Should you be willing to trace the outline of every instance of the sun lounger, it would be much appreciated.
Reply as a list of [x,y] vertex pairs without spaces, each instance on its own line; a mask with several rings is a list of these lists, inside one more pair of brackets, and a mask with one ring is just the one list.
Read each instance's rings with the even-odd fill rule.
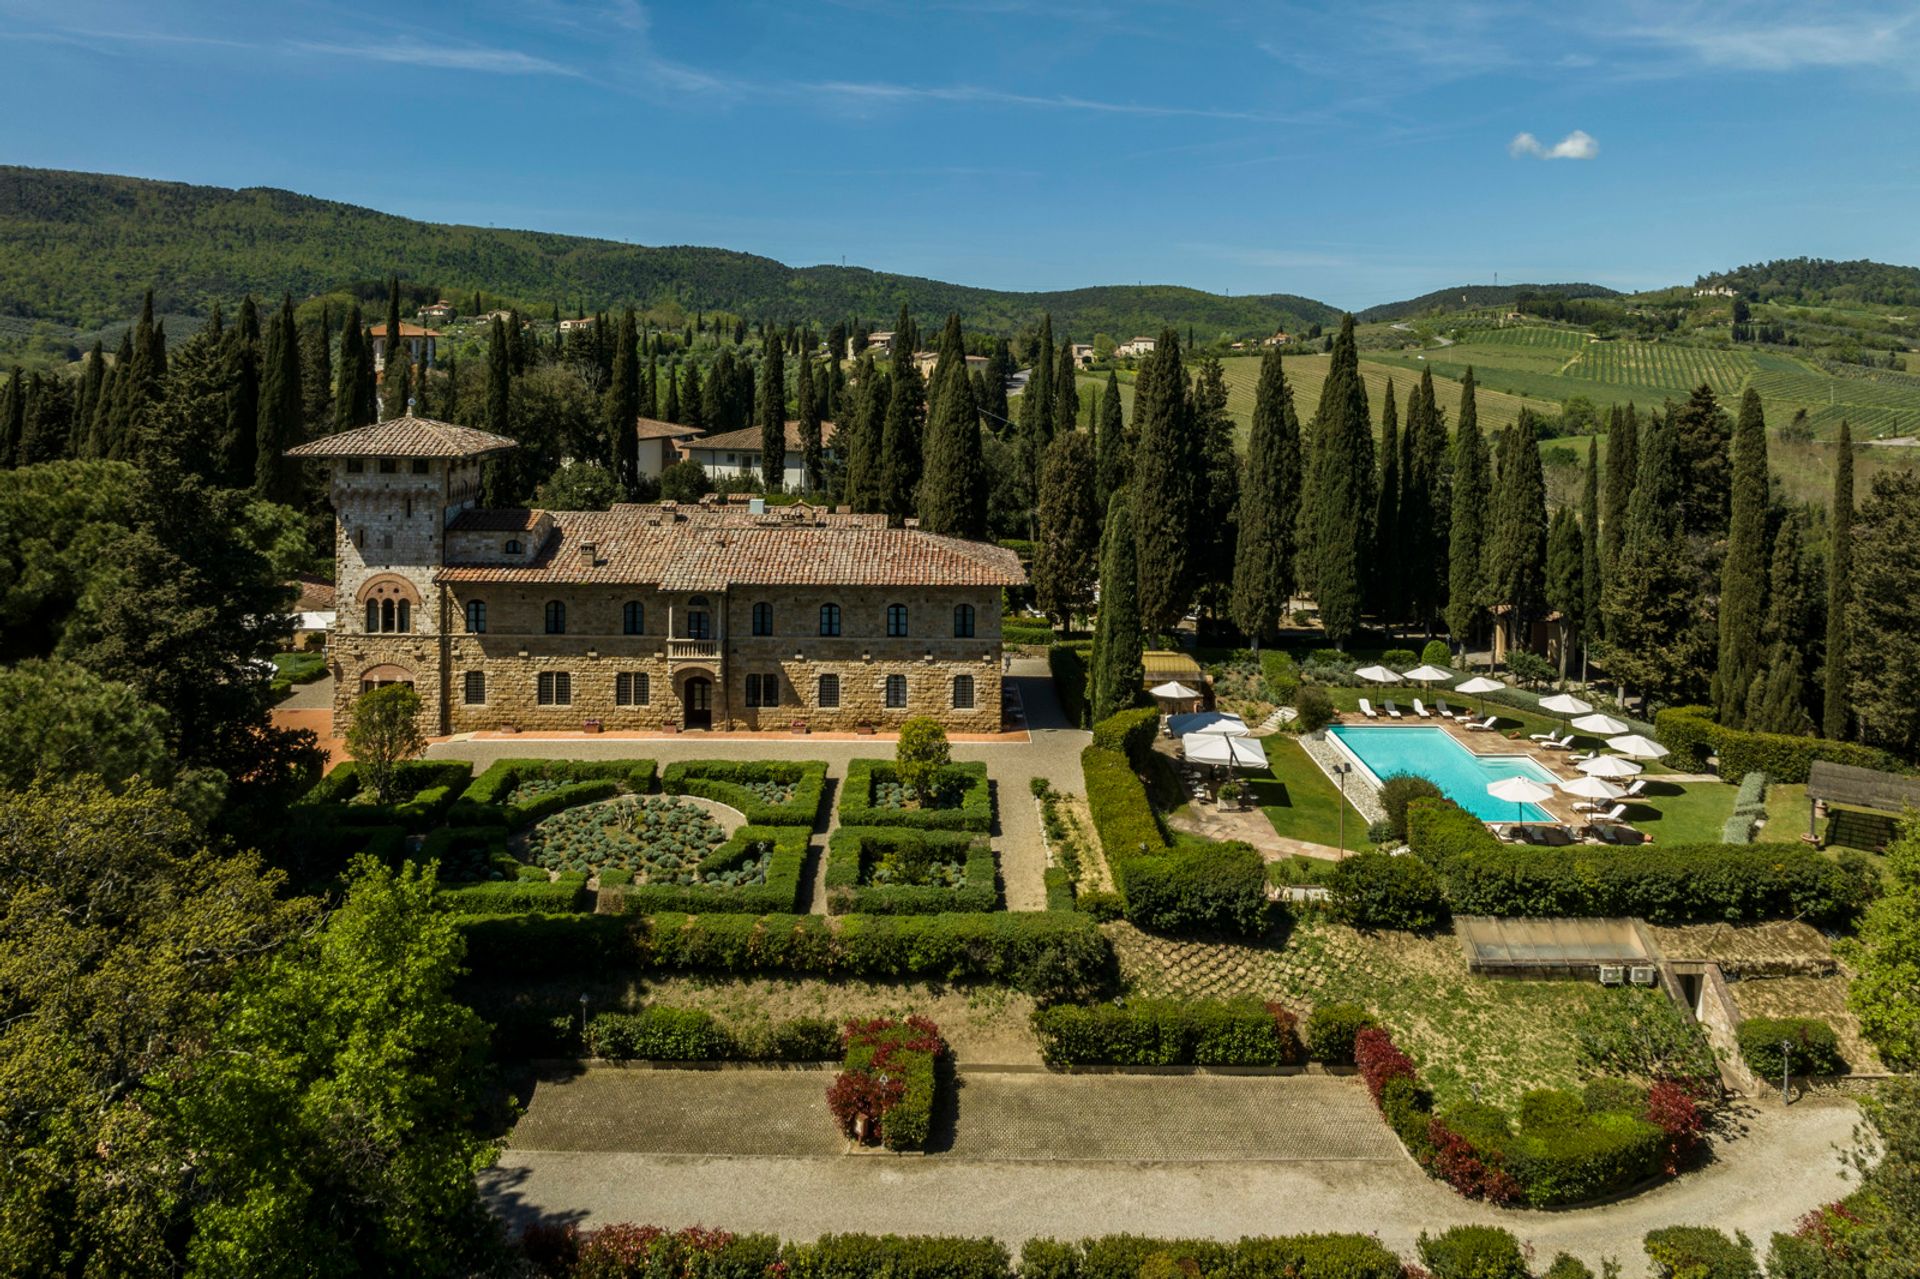
[[1362,697],[1358,699],[1358,705],[1361,713],[1370,719],[1376,719],[1380,718],[1379,713],[1375,711],[1368,698]]
[[1461,719],[1461,714],[1452,710],[1443,698],[1436,701],[1436,708],[1440,716],[1449,719]]
[[1603,843],[1634,845],[1650,842],[1644,834],[1633,827],[1623,824],[1596,824],[1588,828],[1589,834],[1596,840]]
[[1551,735],[1545,740],[1538,743],[1543,749],[1560,751],[1565,750],[1571,750],[1574,735],[1570,733],[1563,738],[1554,739]]
[[1414,698],[1412,703],[1414,711],[1422,718],[1428,718],[1432,716],[1420,698]]
[[1548,742],[1556,739],[1557,733],[1551,730],[1547,732],[1529,735],[1529,740],[1536,742]]
[[1623,803],[1616,803],[1604,813],[1596,813],[1594,821],[1604,823],[1619,823],[1623,822],[1627,806]]
[[1624,790],[1624,798],[1639,798],[1645,794],[1647,783],[1646,778],[1637,778]]
[[1490,731],[1494,729],[1497,723],[1497,716],[1489,716],[1481,721],[1464,721],[1464,727],[1477,731]]
[[1397,719],[1403,718],[1403,714],[1392,700],[1387,700],[1384,704],[1384,708],[1385,712],[1390,718]]
[[1536,827],[1536,842],[1543,845],[1557,847],[1568,846],[1576,842],[1573,833],[1565,826],[1555,824]]

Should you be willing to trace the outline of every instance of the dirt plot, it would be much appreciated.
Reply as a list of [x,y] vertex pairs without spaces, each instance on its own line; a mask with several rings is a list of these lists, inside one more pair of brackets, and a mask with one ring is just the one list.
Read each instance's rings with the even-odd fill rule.
[[1844,974],[1820,977],[1798,976],[1742,980],[1731,984],[1729,988],[1742,1018],[1814,1017],[1829,1022],[1836,1033],[1841,1054],[1855,1073],[1880,1073],[1886,1069],[1870,1045],[1862,1038],[1858,1022],[1846,1005],[1848,981]]
[[1251,995],[1280,1002],[1303,1014],[1322,1002],[1354,1002],[1374,1011],[1420,1064],[1423,1077],[1443,1104],[1477,1095],[1484,1101],[1511,1106],[1530,1088],[1576,1087],[1591,1073],[1580,1060],[1573,1024],[1589,1009],[1666,997],[1656,991],[1602,987],[1596,982],[1493,979],[1472,975],[1451,931],[1425,937],[1399,932],[1364,933],[1309,917],[1278,944],[1252,945],[1221,941],[1184,941],[1148,935],[1125,924],[1107,925],[1127,981],[1139,994],[1187,998]]

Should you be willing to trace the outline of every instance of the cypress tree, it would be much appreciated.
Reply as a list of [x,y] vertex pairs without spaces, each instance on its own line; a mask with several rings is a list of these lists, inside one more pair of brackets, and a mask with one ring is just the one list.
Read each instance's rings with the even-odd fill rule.
[[677,362],[670,362],[665,371],[666,392],[662,409],[663,420],[676,424],[682,424],[683,417],[678,384],[679,380]]
[[856,513],[873,513],[880,509],[878,469],[882,422],[887,396],[870,350],[862,350],[856,370],[841,434],[846,461],[842,498]]
[[1555,511],[1547,531],[1545,590],[1547,604],[1559,614],[1557,623],[1560,679],[1564,683],[1567,673],[1569,651],[1574,636],[1583,633],[1586,623],[1585,547],[1582,531],[1570,507],[1562,507]]
[[[716,431],[720,429],[707,415],[706,406],[708,395],[697,366],[690,361],[687,366],[680,398],[681,423],[699,430]],[[707,380],[711,382],[713,375]]]
[[1853,462],[1850,424],[1843,420],[1838,433],[1830,525],[1831,548],[1829,557],[1822,736],[1839,741],[1847,738],[1852,718],[1847,696],[1850,639],[1847,615],[1853,596],[1852,572],[1854,503]]
[[410,353],[407,343],[389,338],[386,343],[384,365],[380,373],[380,418],[384,421],[393,421],[409,415],[412,396]]
[[1003,435],[1009,427],[1009,406],[1005,385],[1014,368],[1007,341],[1003,338],[997,340],[989,355],[984,377],[985,396],[981,404],[983,415],[987,417],[991,429]]
[[1055,436],[1078,428],[1079,398],[1071,340],[1063,338],[1055,362],[1055,384],[1051,408],[1051,415]]
[[70,455],[81,458],[90,457],[90,429],[106,378],[106,368],[103,344],[97,339],[86,360],[75,404],[74,433],[70,448]]
[[28,380],[25,411],[22,423],[17,461],[21,467],[62,459],[66,456],[73,425],[74,402],[65,377],[60,375],[46,376],[36,373]]
[[638,340],[635,312],[629,306],[622,314],[613,347],[611,372],[606,396],[608,443],[613,472],[628,500],[638,500],[640,481],[638,453],[637,420],[640,415],[640,378],[638,360]]
[[300,341],[290,295],[283,295],[283,304],[269,328],[265,351],[254,453],[255,471],[251,483],[256,494],[266,500],[285,503],[294,500],[295,465],[282,454],[302,439],[305,408],[300,363]]
[[1198,440],[1202,468],[1195,496],[1193,519],[1194,554],[1191,559],[1194,592],[1211,614],[1225,613],[1229,604],[1236,551],[1240,466],[1234,445],[1234,424],[1227,407],[1229,396],[1220,360],[1210,355],[1201,357],[1192,387],[1192,430]]
[[1532,411],[1523,408],[1515,425],[1502,434],[1485,551],[1485,583],[1488,603],[1505,606],[1501,614],[1509,653],[1523,646],[1532,619],[1537,616],[1544,598],[1547,522],[1544,481]]
[[335,372],[335,384],[332,400],[331,431],[336,432],[351,429],[360,424],[354,420],[358,407],[358,393],[357,380],[360,348],[363,341],[358,303],[351,306],[340,334],[338,360]]
[[1449,442],[1444,417],[1435,397],[1430,369],[1424,370],[1410,398],[1403,447],[1404,462],[1400,479],[1399,535],[1401,544],[1398,554],[1404,558],[1404,591],[1409,616],[1430,637],[1445,602],[1448,571],[1449,494],[1448,461]]
[[333,414],[333,375],[331,349],[332,335],[329,309],[324,305],[318,325],[308,327],[302,335],[301,372],[302,376],[303,438],[324,433]]
[[895,358],[893,372],[889,379],[888,397],[877,460],[879,509],[890,517],[890,522],[898,523],[914,511],[921,470],[920,446],[923,427],[919,419],[924,410],[925,397],[917,370],[911,362]]
[[1599,484],[1598,440],[1589,440],[1589,456],[1584,468],[1581,519],[1583,563],[1582,568],[1583,595],[1581,608],[1582,624],[1582,677],[1584,681],[1587,657],[1593,639],[1602,629],[1600,601],[1603,589],[1600,549]]
[[1099,510],[1103,513],[1113,493],[1127,483],[1133,464],[1133,453],[1123,420],[1123,408],[1116,375],[1110,371],[1108,381],[1100,397],[1098,405],[1099,416],[1096,439],[1098,483],[1097,496]]
[[1155,632],[1172,631],[1193,599],[1195,518],[1204,463],[1199,432],[1194,430],[1177,332],[1168,327],[1140,374],[1136,387],[1135,418],[1136,443],[1128,522],[1137,540],[1139,624]]
[[747,423],[734,419],[735,398],[733,394],[734,362],[732,349],[722,349],[705,377],[698,401],[702,424],[710,431],[725,432],[744,428]]
[[[511,351],[507,334],[508,326],[497,315],[490,323],[485,389],[485,429],[492,433],[510,437]],[[513,466],[503,457],[497,454],[488,458],[483,465],[484,504],[488,506],[505,507],[513,505],[519,497]]]
[[[638,410],[639,416],[660,421],[659,403],[657,397],[659,369],[657,357],[648,352],[646,356],[646,367],[641,377]],[[643,349],[646,344],[643,337],[642,342]]]
[[1486,446],[1477,426],[1477,402],[1472,368],[1468,368],[1462,380],[1460,416],[1454,433],[1450,498],[1446,619],[1448,630],[1460,652],[1464,655],[1485,608],[1483,557],[1490,487]]
[[22,368],[17,364],[12,367],[0,401],[0,467],[11,469],[18,465],[21,443],[25,435],[26,401],[26,384]]
[[1766,654],[1748,692],[1745,725],[1749,731],[1802,735],[1811,734],[1814,726],[1806,707],[1806,681],[1801,640],[1807,604],[1803,541],[1799,513],[1789,512],[1776,535],[1769,578],[1767,619],[1761,636]]
[[1374,519],[1374,545],[1379,549],[1373,567],[1373,595],[1376,609],[1389,630],[1403,617],[1402,573],[1405,566],[1404,547],[1399,526],[1401,442],[1394,384],[1389,378],[1384,392]]
[[1629,506],[1638,468],[1638,434],[1637,411],[1631,403],[1623,411],[1617,405],[1611,410],[1607,435],[1608,445],[1601,519],[1601,538],[1603,570],[1611,569],[1625,538]]
[[1231,611],[1235,623],[1257,649],[1262,639],[1275,635],[1287,612],[1296,582],[1295,553],[1301,486],[1301,443],[1294,403],[1282,366],[1280,349],[1270,346],[1263,357],[1255,394],[1251,428],[1240,488],[1239,526],[1234,565]]
[[802,454],[803,490],[813,493],[823,492],[825,488],[824,468],[823,417],[820,400],[816,393],[812,371],[813,360],[810,353],[799,357],[796,379],[796,396],[798,415],[798,430]]
[[227,351],[227,417],[217,465],[218,484],[230,488],[252,487],[257,479],[261,408],[262,329],[255,302],[250,295],[243,298]]
[[1697,570],[1686,544],[1684,497],[1687,486],[1682,474],[1675,414],[1653,415],[1638,442],[1638,473],[1626,519],[1626,530],[1617,562],[1609,568],[1602,599],[1608,637],[1608,670],[1624,694],[1631,685],[1659,701],[1672,702],[1696,694],[1703,684],[1713,642],[1699,624]]
[[779,492],[783,486],[786,461],[786,411],[783,343],[774,339],[766,344],[763,352],[760,396],[761,464],[762,480],[768,492]]
[[1703,384],[1694,389],[1685,404],[1668,411],[1674,422],[1684,485],[1683,506],[1686,531],[1713,539],[1724,537],[1728,529],[1732,483],[1729,450],[1729,423],[1710,386]]
[[[1090,698],[1092,722],[1098,722],[1137,703],[1144,683],[1142,619],[1138,594],[1139,571],[1129,489],[1121,488],[1111,498],[1104,523],[1100,565],[1100,599],[1093,644]],[[1178,367],[1177,337],[1163,347],[1173,366]]]
[[101,391],[95,402],[94,416],[89,435],[88,456],[95,458],[107,458],[117,456],[122,446],[118,431],[125,384],[131,364],[131,330],[124,333],[114,364],[103,377]]
[[1353,319],[1347,315],[1335,340],[1312,431],[1312,453],[1303,501],[1302,553],[1309,566],[1306,571],[1327,637],[1340,649],[1360,629],[1362,608],[1368,596],[1372,522],[1375,512],[1375,470],[1373,437],[1364,384],[1359,376]]
[[968,373],[959,317],[950,314],[943,336],[936,378],[946,383],[934,398],[925,440],[925,459],[918,503],[921,527],[938,534],[974,539],[986,536],[988,483],[982,454],[978,413]]
[[1070,628],[1074,616],[1083,615],[1091,608],[1100,552],[1100,514],[1095,495],[1095,454],[1090,434],[1073,430],[1061,435],[1050,445],[1040,479],[1039,527],[1041,536],[1034,549],[1033,580],[1037,604],[1053,621]]
[[1031,487],[1039,472],[1041,459],[1054,433],[1052,400],[1055,390],[1054,381],[1051,314],[1044,316],[1039,334],[1035,359],[1021,397],[1019,424],[1021,475],[1031,491]]
[[121,397],[116,405],[117,461],[137,456],[149,445],[142,438],[152,425],[153,416],[164,398],[167,367],[164,326],[154,320],[152,290],[145,293],[142,312],[132,335],[131,358]]
[[1766,429],[1759,395],[1750,386],[1743,396],[1732,443],[1732,492],[1727,551],[1723,562],[1719,603],[1719,659],[1711,683],[1714,709],[1719,722],[1731,728],[1743,728],[1751,686],[1762,659],[1761,637],[1754,621],[1764,615],[1768,558],[1766,545],[1769,492]]

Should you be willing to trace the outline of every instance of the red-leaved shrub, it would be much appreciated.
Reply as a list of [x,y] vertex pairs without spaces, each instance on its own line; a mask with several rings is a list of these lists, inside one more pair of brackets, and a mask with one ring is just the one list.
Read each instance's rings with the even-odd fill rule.
[[1415,1080],[1417,1076],[1413,1061],[1394,1044],[1388,1032],[1378,1027],[1360,1030],[1355,1039],[1354,1056],[1356,1065],[1366,1084],[1376,1106],[1380,1106],[1385,1086],[1394,1078]]
[[1470,1198],[1481,1198],[1498,1206],[1511,1202],[1520,1196],[1521,1188],[1517,1180],[1500,1166],[1500,1157],[1497,1153],[1483,1152],[1469,1140],[1436,1118],[1429,1122],[1429,1136],[1434,1148],[1431,1166],[1435,1172],[1458,1192]]
[[1675,1082],[1662,1080],[1651,1085],[1644,1117],[1663,1131],[1667,1138],[1664,1154],[1663,1167],[1667,1175],[1676,1175],[1698,1147],[1705,1128],[1706,1118],[1700,1106],[1683,1086]]

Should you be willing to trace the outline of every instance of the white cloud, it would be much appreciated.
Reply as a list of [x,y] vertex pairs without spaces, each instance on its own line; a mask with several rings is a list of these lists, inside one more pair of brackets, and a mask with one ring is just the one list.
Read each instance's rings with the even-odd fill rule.
[[1564,159],[1589,160],[1597,156],[1599,148],[1597,140],[1583,130],[1576,129],[1550,147],[1544,145],[1531,132],[1521,132],[1514,137],[1508,146],[1509,154],[1515,158],[1530,157],[1549,160]]
[[1044,108],[1150,117],[1190,117],[1270,123],[1286,122],[1286,118],[1266,113],[1203,107],[1169,106],[1104,101],[1068,95],[1044,96],[999,90],[972,85],[930,86],[883,82],[833,81],[790,86],[796,90],[854,101],[886,101],[919,100]]
[[290,47],[307,52],[429,68],[515,75],[552,75],[579,78],[581,72],[553,61],[513,50],[478,47],[439,46],[404,39],[396,43],[352,45],[316,42],[293,41]]

